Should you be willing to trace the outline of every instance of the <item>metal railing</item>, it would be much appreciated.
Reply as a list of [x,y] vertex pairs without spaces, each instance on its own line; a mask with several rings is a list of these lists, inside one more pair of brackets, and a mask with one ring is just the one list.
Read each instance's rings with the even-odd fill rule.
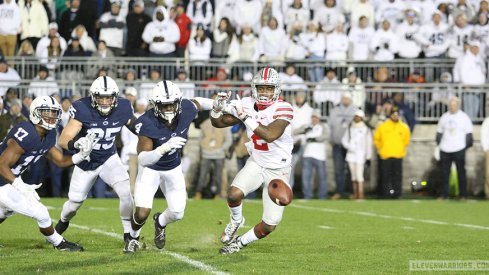
[[177,58],[152,58],[116,57],[110,58],[88,57],[62,57],[38,59],[34,57],[9,57],[8,61],[18,72],[22,79],[31,79],[36,76],[40,64],[48,67],[55,78],[61,80],[71,80],[94,79],[101,68],[107,70],[110,76],[117,78],[124,79],[126,73],[130,70],[134,71],[137,79],[145,80],[153,70],[159,71],[163,79],[175,79],[178,68],[185,68],[190,79],[200,81],[205,80],[216,75],[217,70],[222,67],[226,68],[229,74],[229,79],[236,80],[242,80],[246,72],[255,72],[260,68],[266,66],[273,66],[279,71],[284,71],[286,65],[292,62],[295,66],[297,74],[307,81],[311,79],[309,75],[310,70],[317,68],[321,73],[326,68],[334,68],[339,79],[346,77],[348,68],[353,66],[357,74],[365,83],[373,81],[375,71],[382,66],[389,70],[389,77],[397,82],[405,82],[411,72],[416,69],[424,76],[427,82],[433,82],[437,80],[442,72],[451,72],[455,61],[454,59],[398,59],[387,62],[363,61],[326,61],[294,60],[270,63],[248,63],[244,62],[226,63],[226,59],[211,59],[207,61],[193,62],[187,59]]
[[[329,85],[307,82],[308,90],[283,90],[282,97],[289,102],[294,102],[294,97],[298,91],[306,93],[308,102],[315,108],[320,108],[323,119],[327,119],[333,106],[339,103],[341,94],[347,91],[353,94],[353,103],[365,110],[367,114],[373,114],[379,111],[386,99],[394,99],[399,100],[408,106],[417,122],[426,122],[431,123],[436,122],[443,113],[447,111],[447,104],[450,97],[455,96],[460,97],[462,109],[467,112],[474,122],[480,122],[488,115],[489,106],[486,102],[489,85],[475,87],[471,87],[454,84],[441,84],[437,83],[427,84],[386,83],[381,86],[377,83],[365,83],[353,87],[341,84]],[[87,96],[92,80],[73,81],[63,80],[56,81],[55,87],[51,81],[44,86],[38,81],[33,86],[31,81],[24,80],[16,86],[20,99],[25,94],[46,95],[56,92],[62,97],[70,97],[74,95]],[[186,98],[192,98],[196,96],[209,97],[214,93],[221,91],[231,91],[242,96],[250,95],[251,89],[248,82],[237,82],[229,81],[223,82],[194,81],[190,82],[177,82]],[[147,98],[150,90],[155,86],[154,82],[136,80],[138,81],[117,81],[122,94],[128,86],[134,87],[139,91],[138,98]],[[5,81],[0,84],[0,89],[5,88],[11,84]]]

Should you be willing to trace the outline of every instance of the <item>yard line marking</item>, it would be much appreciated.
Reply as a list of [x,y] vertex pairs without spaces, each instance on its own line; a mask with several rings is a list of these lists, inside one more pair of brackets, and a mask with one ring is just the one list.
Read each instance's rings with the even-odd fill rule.
[[333,229],[333,227],[327,226],[326,226],[322,225],[324,226],[318,226],[319,228],[324,229]]
[[454,223],[425,219],[416,219],[411,217],[395,216],[386,215],[374,213],[375,212],[355,211],[341,210],[329,208],[325,208],[306,206],[294,204],[287,206],[289,207],[302,209],[309,210],[320,211],[324,212],[341,213],[357,215],[371,217],[388,219],[392,219],[408,221],[425,223],[429,224],[444,225],[451,225],[466,228],[478,229],[483,230],[489,230],[489,227],[485,226],[468,224]]
[[[161,251],[161,253],[169,255],[176,259],[181,261],[187,264],[197,268],[203,271],[214,274],[219,275],[230,274],[218,270],[211,266],[199,261],[195,260],[183,255],[173,252],[164,250],[166,251]],[[124,235],[113,232],[110,232],[94,228],[79,225],[70,223],[70,227],[72,227],[104,235],[122,240]]]

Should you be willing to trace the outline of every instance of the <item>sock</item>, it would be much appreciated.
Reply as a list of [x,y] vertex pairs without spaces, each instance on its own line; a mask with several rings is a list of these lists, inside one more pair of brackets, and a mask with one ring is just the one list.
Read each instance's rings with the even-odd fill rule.
[[228,206],[231,213],[232,220],[237,221],[241,221],[243,217],[242,216],[242,204],[241,204],[238,206],[232,207]]
[[132,228],[131,225],[131,220],[127,219],[122,219],[122,222],[124,233],[128,233],[130,232]]
[[141,229],[135,230],[131,229],[129,232],[130,236],[134,239],[138,239],[141,231]]
[[166,210],[161,214],[159,215],[158,220],[158,224],[160,227],[161,228],[165,228],[167,224],[171,223],[172,221],[167,215],[168,211]]
[[254,228],[252,228],[242,236],[241,235],[240,239],[239,239],[242,246],[245,246],[250,243],[256,241],[260,239],[255,235],[254,230]]
[[55,246],[57,246],[63,241],[63,237],[59,234],[56,232],[49,236],[45,236],[46,240]]

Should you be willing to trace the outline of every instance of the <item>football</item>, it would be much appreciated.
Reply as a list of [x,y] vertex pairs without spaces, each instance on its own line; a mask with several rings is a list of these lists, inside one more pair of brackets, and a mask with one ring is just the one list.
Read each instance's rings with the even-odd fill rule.
[[293,197],[293,193],[290,187],[283,181],[279,179],[272,179],[268,186],[268,193],[273,202],[281,206],[285,206],[291,203]]

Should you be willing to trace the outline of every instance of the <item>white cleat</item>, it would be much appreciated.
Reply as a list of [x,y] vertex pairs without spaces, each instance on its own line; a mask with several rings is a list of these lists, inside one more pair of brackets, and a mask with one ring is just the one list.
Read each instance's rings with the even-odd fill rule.
[[235,253],[240,251],[240,249],[244,247],[241,243],[240,238],[241,237],[236,237],[238,238],[234,238],[233,241],[230,242],[220,249],[220,254],[225,255]]
[[231,216],[230,221],[231,222],[229,222],[221,235],[221,242],[225,244],[229,244],[235,238],[237,230],[244,225],[245,221],[245,219],[243,216],[241,221],[234,221]]

